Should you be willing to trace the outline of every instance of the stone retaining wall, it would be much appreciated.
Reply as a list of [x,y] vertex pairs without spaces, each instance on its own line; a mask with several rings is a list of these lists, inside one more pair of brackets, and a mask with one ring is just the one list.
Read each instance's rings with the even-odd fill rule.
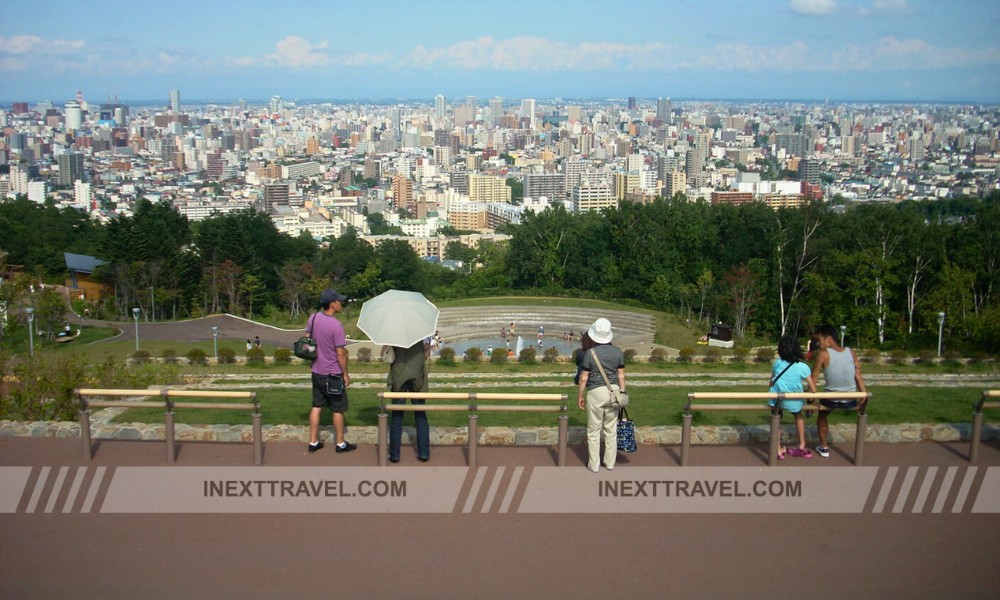
[[[925,424],[868,425],[866,441],[874,443],[932,442],[954,442],[970,440],[971,423]],[[479,441],[480,445],[554,445],[557,441],[558,431],[556,427],[479,427]],[[769,426],[695,426],[692,431],[692,443],[703,445],[733,445],[768,442]],[[252,429],[250,425],[198,425],[176,424],[175,433],[177,441],[252,442]],[[92,416],[92,438],[97,439],[126,440],[164,440],[165,425],[140,423],[112,423],[99,419],[96,414]],[[0,421],[0,437],[72,438],[80,436],[79,422],[34,422]],[[681,426],[639,426],[636,433],[639,444],[656,445],[679,445],[681,441]],[[263,430],[264,442],[308,443],[308,428],[304,426],[282,425],[264,425]],[[465,445],[468,439],[467,427],[431,427],[431,443],[435,445]],[[852,423],[843,423],[830,426],[830,441],[838,444],[853,443],[857,427]],[[348,438],[353,442],[373,445],[377,443],[377,428],[372,426],[349,427]],[[585,427],[569,427],[569,445],[585,444]],[[1000,424],[985,424],[982,436],[983,441],[1000,439]],[[792,440],[795,436],[794,424],[783,425],[783,440]],[[405,427],[403,443],[412,443],[413,427]],[[332,427],[324,427],[320,437],[332,438]],[[810,440],[816,440],[815,428],[806,428]]]

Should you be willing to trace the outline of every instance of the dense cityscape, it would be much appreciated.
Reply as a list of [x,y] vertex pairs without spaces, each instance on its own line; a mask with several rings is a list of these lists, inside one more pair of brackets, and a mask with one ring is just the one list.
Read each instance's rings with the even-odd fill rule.
[[560,203],[574,213],[677,197],[716,204],[762,202],[777,209],[818,201],[833,204],[986,196],[999,186],[1000,111],[996,106],[803,102],[671,101],[669,97],[590,100],[435,97],[433,101],[393,103],[299,103],[276,96],[265,102],[185,103],[180,90],[166,90],[161,104],[131,105],[112,97],[93,102],[80,92],[66,102],[12,102],[2,113],[0,197],[26,196],[30,201],[80,209],[101,222],[130,213],[137,198],[166,203],[193,221],[250,207],[270,216],[278,230],[296,237],[304,232],[319,241],[340,236],[350,227],[374,244],[393,237],[407,241],[420,257],[441,261],[448,240],[473,245],[483,238],[506,239],[496,228],[521,222],[524,213]]

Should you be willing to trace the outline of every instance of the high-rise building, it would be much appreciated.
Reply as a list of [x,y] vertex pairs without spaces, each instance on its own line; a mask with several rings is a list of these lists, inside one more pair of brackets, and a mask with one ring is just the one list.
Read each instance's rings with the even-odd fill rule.
[[437,95],[435,98],[435,118],[441,119],[445,117],[446,113],[446,99],[444,95]]
[[169,93],[170,111],[176,114],[181,112],[181,108],[180,91],[176,89],[172,89]]
[[276,206],[288,206],[290,193],[289,190],[289,184],[285,183],[270,183],[263,186],[264,196],[263,195],[264,210],[270,212]]
[[686,175],[680,171],[674,170],[667,174],[666,178],[664,180],[664,185],[662,195],[665,198],[672,198],[679,193],[682,194],[686,193]]
[[529,129],[535,129],[536,111],[536,103],[534,99],[523,99],[521,105],[521,110],[520,117],[523,119],[528,119],[529,123],[528,125]]
[[618,201],[608,183],[604,180],[592,182],[584,178],[580,185],[574,187],[572,197],[574,209],[577,212],[589,211],[618,206]]
[[489,107],[492,123],[495,127],[499,125],[503,114],[503,97],[495,97],[490,99],[489,103]]
[[76,205],[86,207],[88,210],[92,208],[93,198],[94,200],[91,184],[77,180],[74,184],[74,200]]
[[627,100],[627,106],[629,111],[637,110],[638,106],[636,97],[629,96]]
[[672,124],[672,112],[671,101],[669,97],[665,98],[658,98],[655,118],[666,124]]
[[494,202],[509,203],[511,200],[511,188],[507,185],[506,178],[501,176],[479,175],[469,175],[469,195],[470,201],[477,202]]
[[273,96],[270,100],[270,113],[274,114],[278,113],[282,107],[282,98],[279,96]]
[[544,197],[554,200],[561,200],[565,198],[566,182],[566,175],[559,173],[548,173],[544,174],[525,174],[523,177],[523,193],[525,198],[529,198],[536,199]]
[[60,186],[67,186],[71,185],[76,181],[84,179],[84,170],[83,155],[80,153],[65,153],[58,156],[57,160],[59,168],[59,175],[58,180]]
[[414,202],[413,193],[413,183],[406,175],[397,175],[392,178],[391,189],[393,193],[394,202],[397,208],[402,208],[409,209]]
[[818,184],[820,181],[820,174],[819,161],[814,158],[806,158],[799,161],[798,169],[799,179],[800,181],[812,184]]
[[65,130],[68,132],[73,132],[82,128],[82,109],[78,101],[67,101],[65,105]]

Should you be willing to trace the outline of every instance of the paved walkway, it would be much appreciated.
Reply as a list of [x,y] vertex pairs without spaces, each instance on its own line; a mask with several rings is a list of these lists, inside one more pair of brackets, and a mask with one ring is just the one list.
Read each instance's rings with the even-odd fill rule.
[[[63,497],[49,501],[57,482],[35,486],[31,496],[37,511],[0,515],[0,589],[5,597],[118,597],[265,598],[320,595],[341,598],[605,598],[617,596],[687,598],[719,597],[768,598],[790,593],[812,598],[995,598],[1000,581],[998,538],[1000,514],[975,514],[959,505],[962,489],[943,494],[945,511],[911,511],[912,498],[899,513],[888,510],[914,472],[919,480],[931,469],[967,475],[969,497],[980,493],[984,473],[1000,467],[1000,444],[984,445],[978,470],[968,469],[965,444],[872,444],[866,447],[866,464],[876,468],[887,501],[885,511],[842,514],[627,514],[628,499],[621,499],[623,511],[602,514],[467,512],[439,514],[89,514],[58,510]],[[50,483],[63,468],[90,468],[158,467],[155,473],[178,472],[177,467],[166,467],[162,442],[101,442],[92,463],[83,460],[78,439],[0,439],[0,469],[29,467],[36,476],[45,468]],[[361,468],[380,477],[400,473],[430,476],[466,465],[463,448],[435,448],[430,463],[418,463],[405,451],[402,464],[378,470],[375,447],[363,446],[353,453],[337,455],[329,448],[310,456],[300,444],[267,444],[265,463],[280,473],[311,465],[320,469]],[[855,474],[847,453],[834,452],[830,459],[788,461],[775,468],[766,467],[762,447],[698,447],[696,474],[709,466],[735,466],[768,475],[786,473],[791,477]],[[252,464],[249,444],[181,444],[178,467],[208,467],[220,477]],[[675,468],[677,447],[645,447],[618,465],[613,477],[627,479],[652,472],[661,477],[682,477],[687,469]],[[487,474],[511,465],[540,470],[554,465],[550,448],[479,448],[480,469]],[[557,471],[585,476],[582,447],[572,447],[569,466]]]

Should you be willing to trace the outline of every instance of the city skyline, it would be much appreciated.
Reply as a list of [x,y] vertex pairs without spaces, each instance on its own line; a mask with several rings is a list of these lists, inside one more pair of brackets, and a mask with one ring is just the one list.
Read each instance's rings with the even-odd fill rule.
[[433,3],[433,10],[407,3],[369,1],[348,6],[303,1],[276,5],[255,1],[236,4],[178,1],[165,6],[129,6],[101,1],[83,4],[60,1],[43,1],[9,15],[0,26],[0,101],[69,100],[79,88],[91,102],[114,96],[127,100],[168,101],[169,90],[180,89],[182,102],[243,98],[264,99],[276,95],[289,99],[447,98],[449,104],[470,94],[484,101],[489,97],[625,97],[691,99],[796,99],[905,102],[1000,102],[1000,54],[994,33],[1000,24],[1000,6],[981,0],[942,3],[925,0],[768,0],[754,3],[716,2],[711,5],[640,0],[619,7],[591,1],[470,5],[449,0]]

